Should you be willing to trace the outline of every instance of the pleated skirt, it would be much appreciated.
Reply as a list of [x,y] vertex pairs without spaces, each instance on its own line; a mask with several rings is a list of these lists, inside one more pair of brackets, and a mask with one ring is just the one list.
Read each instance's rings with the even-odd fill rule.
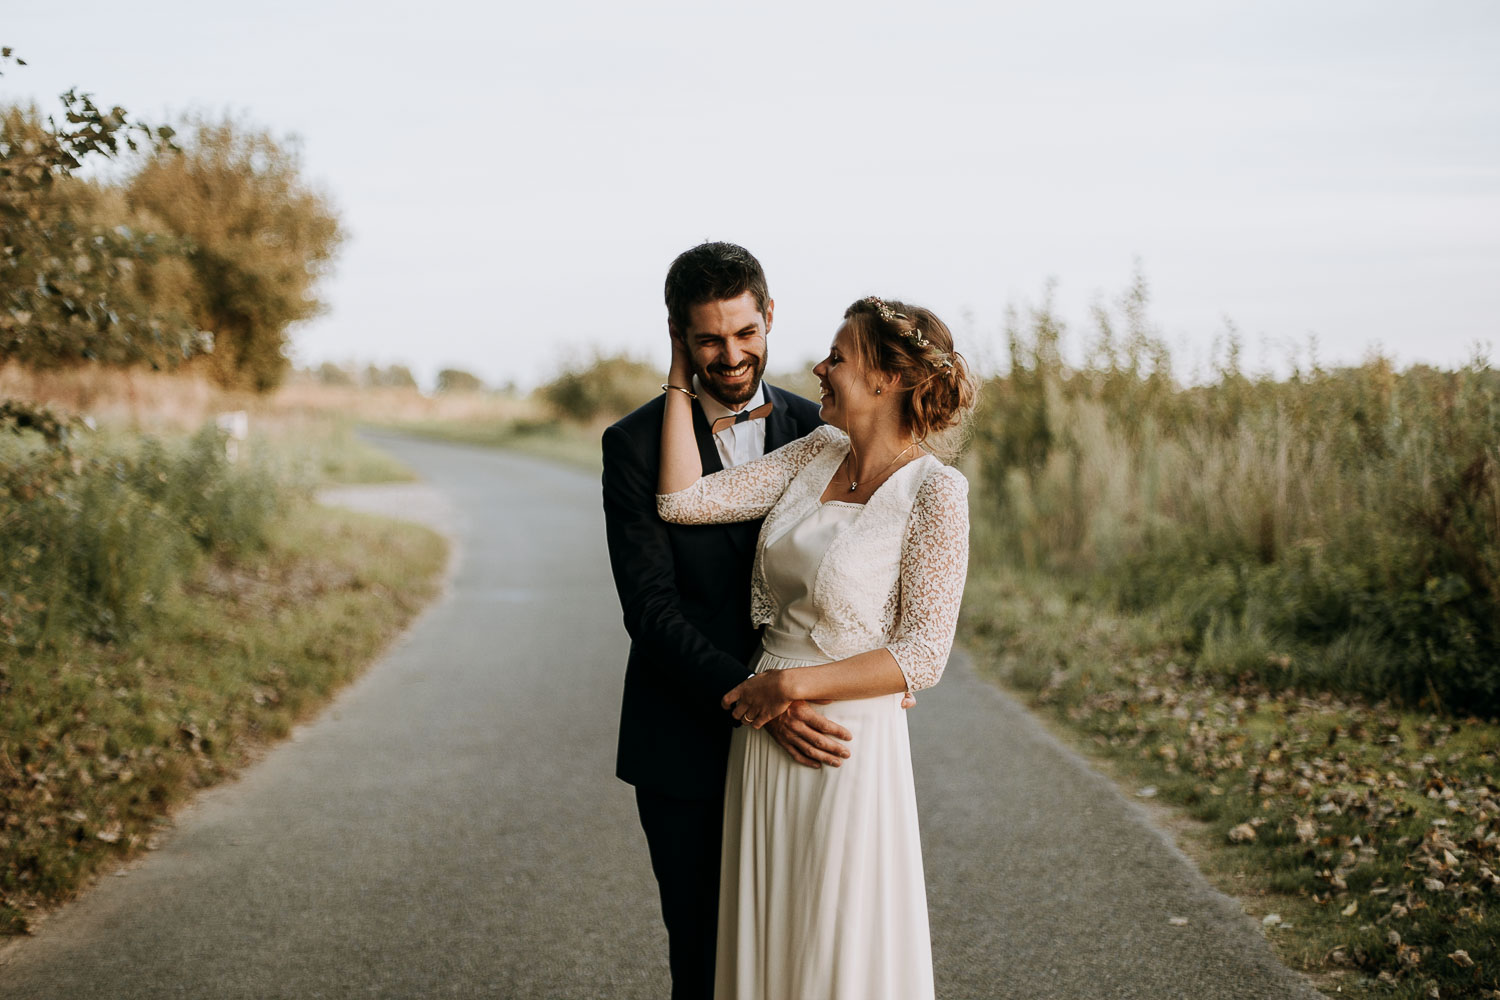
[[[821,706],[826,715],[852,731],[851,757],[838,768],[811,769],[797,764],[766,732],[743,727],[733,733],[727,776],[716,969],[715,1000],[923,1000],[934,996],[926,896],[906,717],[899,694]],[[768,630],[755,670],[791,669],[828,661],[809,638]]]

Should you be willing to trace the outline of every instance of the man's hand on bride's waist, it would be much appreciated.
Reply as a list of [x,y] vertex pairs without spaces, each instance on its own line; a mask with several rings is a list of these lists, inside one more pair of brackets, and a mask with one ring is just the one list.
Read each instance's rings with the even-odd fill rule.
[[845,744],[852,740],[852,733],[817,710],[814,703],[803,701],[793,701],[787,710],[766,724],[765,729],[788,753],[797,764],[817,769],[824,765],[837,767],[850,756],[850,750]]

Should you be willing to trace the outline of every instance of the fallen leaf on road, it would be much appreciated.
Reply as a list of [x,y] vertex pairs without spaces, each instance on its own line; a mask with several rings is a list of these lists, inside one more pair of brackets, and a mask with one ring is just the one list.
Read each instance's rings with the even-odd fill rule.
[[1448,957],[1461,967],[1466,968],[1472,967],[1475,964],[1468,954],[1466,950],[1458,950],[1449,954]]
[[1184,917],[1179,917],[1175,916],[1169,918],[1169,924],[1172,926],[1186,926],[1188,923],[1188,919]]

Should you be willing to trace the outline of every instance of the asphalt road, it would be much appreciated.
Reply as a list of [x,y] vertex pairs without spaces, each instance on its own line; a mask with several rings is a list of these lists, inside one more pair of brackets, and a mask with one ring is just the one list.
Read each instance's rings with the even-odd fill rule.
[[[665,937],[630,790],[612,777],[618,701],[627,644],[607,567],[597,478],[508,453],[378,436],[434,489],[371,489],[364,501],[443,523],[460,548],[449,591],[389,653],[324,712],[232,783],[209,791],[181,815],[162,849],[100,884],[0,956],[0,998],[661,998],[667,995]],[[910,716],[923,830],[938,994],[945,998],[1312,998],[1320,995],[1275,961],[1254,922],[1204,881],[1135,804],[1051,737],[1013,701],[973,675],[961,653]]]

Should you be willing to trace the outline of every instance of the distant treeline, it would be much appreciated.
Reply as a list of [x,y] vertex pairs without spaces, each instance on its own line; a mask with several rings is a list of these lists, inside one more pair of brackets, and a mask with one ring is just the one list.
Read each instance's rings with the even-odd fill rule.
[[[33,107],[0,107],[0,236],[7,251],[0,259],[0,357],[40,368],[87,362],[167,368],[189,363],[226,386],[264,391],[278,384],[287,368],[287,328],[324,308],[314,292],[343,239],[339,222],[327,199],[304,181],[295,146],[239,119],[192,118],[184,132],[134,122],[123,109],[98,107],[87,94],[63,94],[61,122]],[[110,175],[86,168],[113,159],[124,168]],[[17,61],[6,48],[0,62],[8,73]]]
[[[385,366],[349,364],[323,362],[316,367],[298,373],[324,386],[407,389],[419,390],[418,382],[408,366],[401,364]],[[439,393],[476,393],[488,391],[482,379],[467,370],[455,368],[442,368],[437,374],[434,390]],[[514,392],[512,387],[503,387],[497,391],[505,393]]]

